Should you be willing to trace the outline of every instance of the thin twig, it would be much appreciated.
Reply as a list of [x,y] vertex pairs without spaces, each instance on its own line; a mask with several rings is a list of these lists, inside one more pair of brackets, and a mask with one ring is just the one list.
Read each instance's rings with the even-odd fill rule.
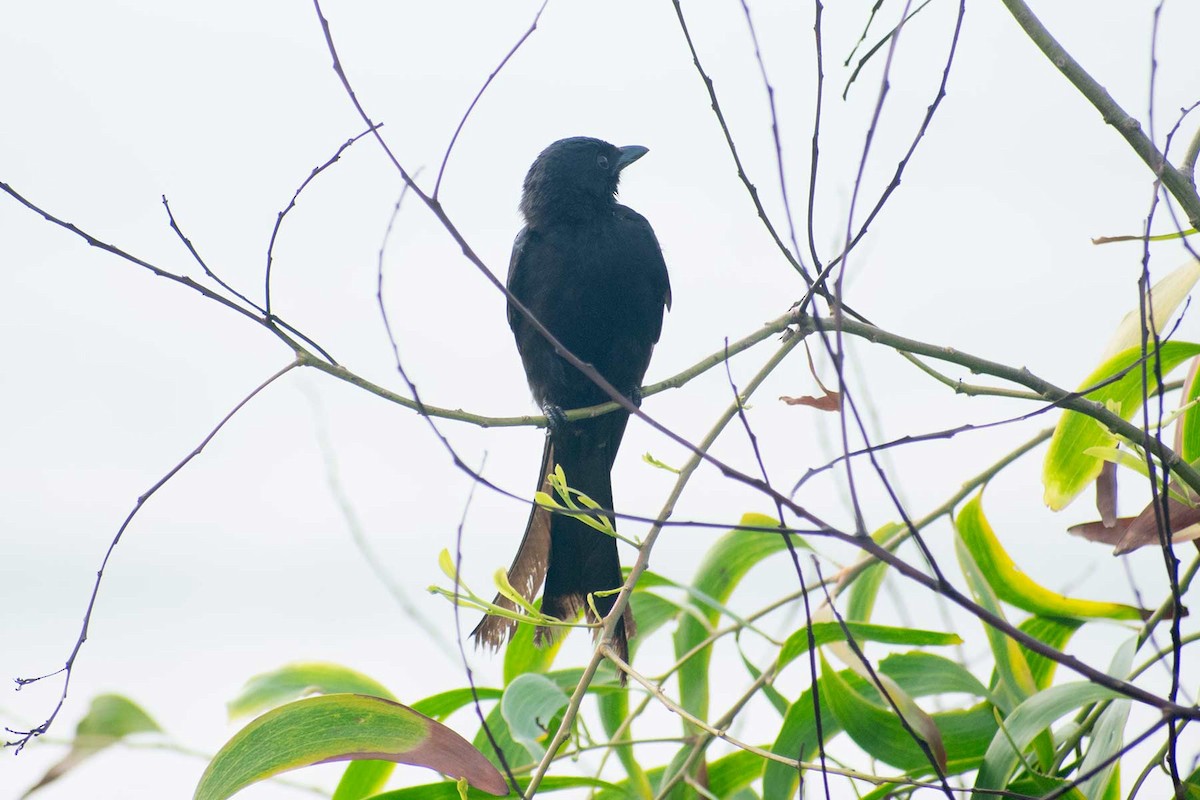
[[32,678],[16,678],[18,687],[31,684],[60,674],[64,675],[62,691],[58,701],[51,714],[42,723],[27,730],[5,729],[19,738],[4,743],[4,747],[15,747],[14,753],[20,753],[28,742],[47,732],[66,702],[75,663],[87,638],[93,613],[107,566],[116,548],[130,524],[149,499],[204,450],[226,424],[252,399],[268,386],[300,364],[297,359],[267,378],[234,406],[201,441],[197,446],[138,498],[111,541],[98,569],[90,597],[85,610],[78,638],[63,667],[51,673]]
[[273,249],[284,218],[295,206],[300,195],[316,177],[339,160],[346,149],[370,133],[377,131],[383,124],[370,124],[368,129],[347,140],[335,152],[331,158],[313,169],[296,190],[287,206],[278,213],[269,241],[267,249],[264,282],[264,305],[263,312],[266,317],[271,317],[272,300],[271,291],[271,284],[273,261]]
[[799,253],[793,253],[783,241],[776,230],[760,200],[756,186],[751,182],[744,168],[736,145],[726,122],[714,89],[714,85],[701,63],[685,20],[680,0],[672,0],[681,29],[693,59],[693,63],[701,77],[709,96],[712,108],[724,136],[729,151],[734,161],[738,176],[748,193],[760,219],[778,248],[792,266],[811,287],[812,281],[807,269],[799,257]]
[[212,271],[206,262],[200,255],[189,238],[184,233],[177,223],[165,194],[161,196],[161,201],[168,215],[170,227],[206,275],[226,290],[262,314],[266,314],[265,310],[242,293],[232,287]]
[[490,74],[471,102],[458,124],[450,140],[440,165],[431,197],[437,201],[444,173],[454,146],[470,115],[481,98],[491,84],[508,62],[534,32],[549,0],[544,0],[529,27],[503,58],[499,64]]

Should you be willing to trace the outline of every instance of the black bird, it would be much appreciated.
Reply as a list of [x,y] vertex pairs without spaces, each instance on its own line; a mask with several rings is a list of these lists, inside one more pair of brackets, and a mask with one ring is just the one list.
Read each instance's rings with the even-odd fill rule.
[[[621,171],[648,151],[642,146],[617,147],[595,138],[575,137],[554,142],[537,157],[525,178],[520,208],[526,224],[514,240],[507,285],[512,294],[578,359],[593,366],[607,381],[636,402],[672,294],[660,246],[647,219],[615,201]],[[588,496],[604,509],[613,509],[611,471],[629,416],[623,409],[590,419],[567,422],[562,410],[591,406],[612,399],[579,370],[567,362],[510,302],[507,313],[532,393],[550,421],[537,487],[553,496],[546,477],[559,465],[570,487]],[[544,578],[543,613],[571,620],[585,607],[587,594],[619,588],[623,584],[616,540],[575,517],[535,507],[507,577],[516,590],[531,602]],[[489,615],[473,631],[477,641],[498,648],[513,634],[515,622]],[[636,631],[628,608],[615,630],[614,649],[627,661],[628,639]],[[605,616],[615,604],[615,595],[594,597],[596,609]],[[540,645],[554,635],[550,629],[539,628],[535,638]],[[514,604],[498,595],[496,604],[512,609]]]

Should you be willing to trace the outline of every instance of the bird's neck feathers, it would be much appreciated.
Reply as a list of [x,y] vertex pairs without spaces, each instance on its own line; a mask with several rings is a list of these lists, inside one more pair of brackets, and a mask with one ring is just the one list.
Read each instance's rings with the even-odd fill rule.
[[529,226],[536,227],[558,224],[583,224],[610,216],[616,207],[615,186],[611,192],[596,192],[593,187],[585,187],[542,179],[538,176],[530,176],[525,183],[520,210]]

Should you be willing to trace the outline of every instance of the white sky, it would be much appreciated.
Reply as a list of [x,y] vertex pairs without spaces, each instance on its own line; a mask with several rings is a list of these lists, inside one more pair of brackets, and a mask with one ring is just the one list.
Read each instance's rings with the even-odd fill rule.
[[[328,479],[332,468],[377,556],[430,622],[452,628],[449,604],[423,591],[441,578],[435,556],[452,543],[469,485],[416,415],[315,372],[289,375],[243,409],[205,452],[144,507],[113,559],[55,738],[67,735],[98,691],[129,694],[186,745],[213,752],[231,733],[222,705],[248,677],[295,660],[332,660],[368,672],[408,701],[463,684],[461,672],[393,602],[355,549]],[[363,127],[335,77],[313,9],[304,2],[127,2],[8,3],[0,33],[0,179],[52,213],[165,269],[202,277],[166,224],[164,193],[183,229],[220,277],[259,299],[270,228],[302,178]],[[238,400],[291,357],[271,335],[213,303],[101,252],[0,195],[0,332],[6,362],[0,383],[0,679],[53,671],[71,649],[102,552],[136,498],[185,455]],[[1113,326],[1135,303],[1140,247],[1092,247],[1090,236],[1137,232],[1150,202],[1150,173],[1024,37],[999,3],[971,3],[947,97],[902,185],[848,265],[846,299],[886,329],[1028,368],[1062,386],[1074,386],[1091,368]],[[675,299],[648,380],[671,375],[785,311],[802,286],[768,239],[738,179],[669,3],[557,3],[481,101],[458,142],[441,191],[447,212],[497,275],[506,270],[522,176],[538,150],[559,137],[584,134],[651,148],[625,175],[621,198],[652,220],[668,260]],[[351,81],[398,156],[430,186],[449,137],[481,83],[530,23],[538,3],[330,3],[325,8]],[[313,183],[287,220],[275,249],[274,308],[360,375],[401,391],[375,305],[376,252],[402,182],[368,138]],[[386,300],[405,365],[429,403],[500,416],[533,411],[499,296],[423,208],[405,207],[388,252]],[[988,489],[988,514],[1023,568],[1052,587],[1092,597],[1130,597],[1121,564],[1063,532],[1091,514],[1086,500],[1058,517],[1041,508],[1038,452]],[[873,60],[843,104],[844,60],[871,4],[825,9],[826,113],[814,239],[827,257],[840,239],[883,60]],[[688,2],[689,20],[750,174],[783,231],[767,105],[739,3]],[[886,351],[854,343],[852,375],[880,439],[1003,418],[1028,409],[1017,403],[956,397]],[[1043,21],[1131,113],[1146,119],[1151,2],[1107,2],[1072,8],[1039,2]],[[809,4],[751,4],[780,112],[789,187],[802,242],[814,78]],[[936,87],[956,6],[936,0],[906,30],[856,216],[860,220],[894,169]],[[762,389],[749,413],[774,482],[785,487],[833,454],[834,419],[774,398],[815,392],[800,350]],[[904,450],[885,460],[903,498],[918,515],[1052,418]],[[187,797],[204,764],[175,754],[111,752],[38,796],[47,798]],[[440,423],[462,457],[511,492],[531,492],[541,433]],[[1200,8],[1175,1],[1162,14],[1156,122],[1159,139],[1200,85],[1194,42]],[[481,489],[468,516],[467,582],[486,595],[494,568],[507,563],[527,514],[521,505]],[[638,460],[644,451],[678,465],[684,451],[634,422],[614,476],[619,507],[653,517],[672,479]],[[700,439],[731,394],[721,369],[684,388],[646,400],[645,410],[688,438]],[[770,506],[706,469],[682,498],[678,519],[729,521]],[[664,535],[650,567],[684,581],[716,534],[682,529]],[[0,720],[13,728],[37,723],[52,706],[60,686],[53,680],[0,696]],[[16,796],[62,752],[36,745],[0,761],[0,797]],[[736,601],[748,610],[796,582],[783,562],[763,567]],[[841,485],[817,481],[799,498],[826,516],[847,521]],[[731,427],[714,452],[748,472],[755,466],[743,432]],[[1145,591],[1160,598],[1160,557],[1147,552],[1130,559]],[[774,349],[769,342],[732,362],[733,378],[743,386]],[[864,509],[872,528],[896,516],[869,478]],[[1080,643],[1101,666],[1122,634],[1112,630]],[[916,619],[938,613],[919,592],[899,584]],[[1182,262],[1181,247],[1155,248],[1156,276]],[[240,796],[264,799],[303,796],[277,786],[256,786]],[[496,679],[500,660],[472,656],[482,684]],[[948,526],[929,531],[952,574]],[[588,648],[576,633],[559,663],[579,663]],[[748,680],[730,652],[728,699]],[[308,783],[335,780],[337,768],[293,775]],[[1144,488],[1127,480],[1129,511]],[[335,466],[322,455],[320,436],[332,441]],[[899,10],[888,5],[871,41]]]

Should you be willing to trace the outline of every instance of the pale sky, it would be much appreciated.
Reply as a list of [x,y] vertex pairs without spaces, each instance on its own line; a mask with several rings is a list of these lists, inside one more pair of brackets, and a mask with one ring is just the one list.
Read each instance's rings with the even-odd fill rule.
[[[462,671],[393,600],[353,544],[341,497],[379,560],[427,622],[453,636],[451,606],[424,589],[445,581],[435,560],[453,541],[470,485],[417,415],[311,369],[288,375],[251,402],[134,520],[110,563],[67,705],[48,739],[68,736],[93,695],[110,690],[133,697],[183,745],[211,753],[239,727],[225,721],[224,704],[250,676],[296,660],[330,660],[367,672],[408,702],[464,683]],[[364,127],[333,72],[313,7],[303,2],[75,2],[8,4],[0,34],[0,179],[54,215],[169,271],[204,277],[167,224],[163,194],[186,235],[221,278],[258,301],[274,219],[306,175]],[[104,550],[138,497],[191,450],[240,399],[292,357],[276,339],[232,312],[85,243],[0,194],[0,333],[7,344],[0,396],[6,422],[0,445],[0,679],[53,672],[70,651]],[[970,3],[946,99],[897,192],[848,262],[846,300],[887,330],[1029,369],[1062,387],[1074,387],[1093,367],[1113,327],[1137,301],[1140,246],[1092,246],[1090,237],[1138,232],[1151,202],[1151,173],[1023,35],[1000,3]],[[517,229],[520,182],[534,155],[556,138],[584,134],[651,149],[622,179],[621,199],[653,222],[670,270],[674,299],[647,381],[668,377],[785,312],[804,287],[768,238],[738,177],[669,3],[550,3],[536,30],[474,109],[447,167],[440,198],[476,252],[501,277]],[[330,3],[323,6],[354,88],[402,163],[430,190],[448,140],[482,82],[529,26],[539,2]],[[358,374],[402,393],[374,298],[378,250],[402,181],[369,137],[313,182],[285,221],[274,250],[273,308]],[[534,413],[499,294],[461,254],[437,221],[409,197],[386,252],[386,301],[402,360],[428,403],[496,416]],[[1066,526],[1093,517],[1087,498],[1057,516],[1041,506],[1040,449],[992,484],[985,497],[992,522],[1024,570],[1054,589],[1101,599],[1131,599],[1123,567],[1102,548],[1068,538]],[[884,60],[873,59],[843,102],[847,57],[871,4],[826,4],[826,98],[814,238],[825,259],[838,250]],[[687,2],[688,23],[753,181],[781,231],[785,231],[766,99],[740,3]],[[1018,415],[1028,404],[957,396],[883,349],[853,341],[849,374],[876,441]],[[773,2],[750,4],[779,110],[789,195],[803,248],[814,84],[811,6]],[[1128,111],[1146,122],[1152,3],[1106,2],[1071,8],[1037,2],[1043,21]],[[905,30],[854,218],[861,222],[907,147],[939,80],[957,5],[935,0]],[[775,400],[817,391],[799,349],[758,393],[748,412],[773,481],[784,487],[837,453],[835,417]],[[1055,417],[890,452],[884,462],[908,510],[918,516]],[[119,749],[38,794],[46,800],[190,796],[205,762],[180,755]],[[541,432],[438,423],[462,458],[509,492],[533,492]],[[527,507],[480,487],[467,515],[465,580],[482,595],[517,545]],[[1158,141],[1200,86],[1194,39],[1200,8],[1176,1],[1163,10],[1156,98]],[[617,505],[629,514],[655,517],[674,479],[639,460],[644,452],[678,466],[685,451],[638,422],[631,423],[614,478]],[[723,368],[647,401],[643,410],[695,442],[732,397]],[[684,493],[676,519],[730,522],[771,504],[705,468]],[[685,582],[717,532],[675,528],[661,538],[650,568]],[[13,728],[38,723],[53,706],[61,684],[53,680],[0,696],[0,721]],[[64,751],[40,744],[0,759],[0,799],[16,796]],[[783,559],[761,567],[734,604],[752,610],[796,583]],[[827,475],[798,497],[823,515],[849,527],[843,480]],[[746,472],[758,470],[742,429],[730,426],[713,452]],[[940,607],[910,584],[894,583],[910,617],[941,628]],[[864,466],[864,516],[872,529],[897,516]],[[1148,551],[1129,559],[1140,586],[1158,603],[1162,558]],[[733,381],[744,386],[776,348],[770,341],[731,361]],[[1123,633],[1114,629],[1076,643],[1102,667]],[[1156,246],[1151,271],[1160,277],[1186,258],[1179,244]],[[480,683],[497,683],[501,659],[469,651]],[[585,635],[574,633],[558,664],[577,665],[590,653]],[[955,575],[948,525],[940,523],[928,536]],[[312,796],[266,784],[240,794],[250,800]],[[730,648],[728,698],[735,698],[749,679]],[[292,774],[307,784],[333,785],[340,767]],[[868,41],[894,24],[899,5],[885,5]],[[1126,479],[1126,511],[1145,501],[1145,485]],[[778,718],[761,709],[763,724],[749,738],[770,741]],[[427,771],[401,771],[396,786],[433,780]],[[956,615],[954,624],[977,635],[977,623]],[[817,543],[843,563],[850,551]],[[645,663],[668,662],[648,645]],[[1192,318],[1178,335],[1200,337]],[[985,658],[982,636],[967,651]]]

